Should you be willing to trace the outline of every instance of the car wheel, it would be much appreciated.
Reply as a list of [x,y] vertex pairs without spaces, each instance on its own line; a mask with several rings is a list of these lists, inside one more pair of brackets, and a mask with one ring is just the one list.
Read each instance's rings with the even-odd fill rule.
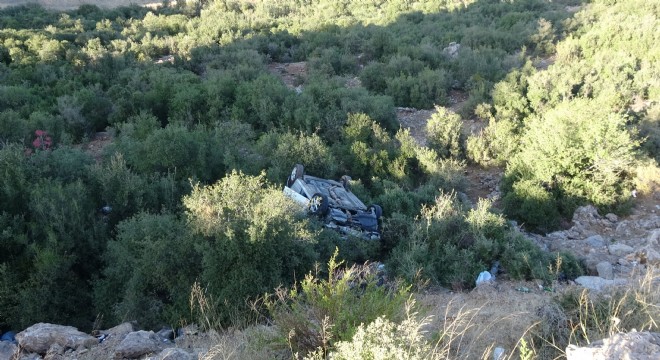
[[345,190],[350,191],[350,187],[351,177],[347,175],[343,175],[340,179],[340,183],[341,183]]
[[288,179],[287,180],[287,187],[288,187],[292,186],[297,179],[299,179],[303,178],[304,173],[304,169],[303,165],[299,164],[296,164],[293,169]]
[[309,210],[312,214],[319,215],[324,215],[327,213],[329,205],[327,196],[320,193],[315,193],[311,198],[309,202]]
[[368,207],[368,211],[373,211],[373,212],[378,220],[379,219],[382,215],[382,211],[383,213],[382,207],[376,204],[373,204]]

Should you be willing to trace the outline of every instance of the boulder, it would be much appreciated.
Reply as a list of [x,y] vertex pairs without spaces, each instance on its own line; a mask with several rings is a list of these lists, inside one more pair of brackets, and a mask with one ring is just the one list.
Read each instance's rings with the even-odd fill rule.
[[26,351],[31,353],[46,354],[52,345],[57,345],[65,349],[71,348],[76,349],[88,348],[98,344],[98,340],[94,337],[79,331],[75,327],[51,324],[47,323],[38,323],[17,334],[16,338],[20,347]]
[[7,360],[11,359],[18,350],[17,346],[11,342],[5,341],[0,341],[0,360]]
[[578,347],[574,345],[569,345],[566,350],[566,354],[567,360],[616,360],[623,359],[646,360],[656,360],[660,351],[660,333],[638,332],[633,332],[627,333],[620,333],[596,342],[584,347]]
[[51,346],[48,350],[48,351],[44,357],[44,360],[64,360],[64,355],[65,349],[60,345],[56,343]]
[[146,354],[159,352],[163,346],[162,340],[152,331],[145,331],[141,330],[127,334],[126,336],[117,347],[115,351],[115,358],[120,359],[125,358],[134,359]]
[[600,248],[605,246],[605,241],[601,235],[594,235],[592,236],[591,236],[584,240],[590,245],[588,246],[590,246],[594,248]]
[[588,205],[586,206],[582,206],[577,208],[574,213],[572,218],[573,222],[580,223],[589,223],[595,220],[599,220],[601,218],[596,208],[592,205]]
[[170,327],[163,327],[163,328],[155,334],[159,335],[162,339],[173,340],[174,338],[174,330]]
[[612,222],[617,222],[618,220],[618,216],[614,214],[610,213],[609,213],[605,215],[606,219]]
[[575,281],[578,284],[586,288],[591,290],[598,291],[602,290],[607,287],[618,285],[622,285],[626,283],[626,280],[622,279],[615,279],[611,280],[596,276],[581,276],[575,279]]
[[641,250],[641,255],[640,257],[644,259],[646,263],[652,265],[656,265],[660,264],[660,246],[659,242],[660,236],[660,230],[656,230],[651,233],[645,246]]
[[633,252],[634,248],[625,244],[616,243],[618,244],[613,244],[608,246],[608,252],[612,255],[620,257],[623,257]]
[[596,269],[599,277],[610,280],[614,278],[613,273],[613,268],[612,264],[606,261],[601,261],[603,262],[599,262],[596,266]]
[[111,335],[119,337],[120,336],[124,336],[134,331],[134,329],[133,325],[129,322],[125,322],[114,327],[106,330],[102,330],[99,332],[100,334]]
[[460,49],[461,45],[455,42],[451,42],[448,46],[443,49],[443,53],[444,53],[449,57],[453,59],[457,58],[458,57],[458,53]]

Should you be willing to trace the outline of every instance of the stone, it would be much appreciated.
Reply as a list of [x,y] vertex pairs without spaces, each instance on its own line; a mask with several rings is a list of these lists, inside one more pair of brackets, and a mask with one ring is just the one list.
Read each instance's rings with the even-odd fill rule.
[[100,334],[103,334],[117,336],[123,336],[128,334],[134,331],[134,329],[133,324],[129,322],[125,322],[109,329],[100,331]]
[[660,353],[660,333],[640,332],[633,332],[627,333],[619,333],[602,340],[596,341],[589,345],[584,347],[578,347],[574,345],[569,345],[566,349],[566,356],[567,360],[617,360],[621,359],[648,360],[657,360]]
[[457,58],[458,57],[458,53],[460,49],[461,45],[455,42],[451,42],[448,46],[443,49],[443,52],[448,56],[453,59]]
[[595,248],[599,248],[605,246],[605,241],[602,236],[598,235],[595,235],[591,236],[584,240],[592,247]]
[[194,358],[191,354],[180,348],[167,348],[160,353],[157,358],[159,360],[191,360]]
[[613,279],[615,280],[606,279],[596,276],[581,276],[577,278],[576,277],[575,282],[585,288],[596,291],[600,291],[608,287],[625,284],[627,280],[621,279]]
[[12,359],[15,353],[17,353],[18,349],[17,345],[11,342],[5,341],[0,341],[0,360],[7,360]]
[[618,216],[614,214],[610,213],[609,213],[605,215],[605,218],[611,222],[617,222],[618,220]]
[[588,205],[586,206],[582,206],[577,208],[574,213],[572,218],[573,222],[588,223],[594,220],[600,219],[600,215],[598,213],[597,209],[592,205]]
[[162,348],[163,344],[157,335],[152,331],[147,331],[141,330],[127,334],[125,338],[120,342],[115,351],[115,358],[119,359],[123,358],[127,358],[131,359],[140,357],[147,354],[159,352]]
[[44,360],[62,360],[64,359],[64,355],[65,349],[60,345],[56,343],[50,347],[48,351],[44,357]]
[[18,360],[43,360],[43,358],[38,354],[34,353],[30,353],[24,354],[26,353],[21,353],[19,357],[18,356]]
[[625,244],[616,243],[618,244],[613,244],[608,246],[608,252],[612,255],[620,257],[623,257],[633,252],[634,248]]
[[610,280],[614,278],[613,273],[613,269],[612,264],[606,261],[601,261],[603,262],[599,262],[596,266],[596,269],[599,277]]
[[660,264],[660,246],[659,242],[660,236],[660,229],[652,232],[647,241],[645,247],[641,249],[643,253],[646,263],[652,265],[656,265]]
[[98,340],[94,337],[79,331],[75,327],[51,324],[47,323],[39,323],[30,327],[16,335],[19,346],[24,350],[31,353],[45,354],[55,343],[65,349],[71,348],[76,349],[88,348],[98,344]]
[[164,327],[159,331],[157,332],[157,336],[158,334],[161,338],[169,340],[173,340],[174,338],[174,330],[170,327]]

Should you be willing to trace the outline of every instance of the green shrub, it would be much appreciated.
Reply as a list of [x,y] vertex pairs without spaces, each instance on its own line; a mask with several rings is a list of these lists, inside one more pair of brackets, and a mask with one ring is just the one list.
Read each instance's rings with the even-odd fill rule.
[[370,323],[380,317],[393,321],[400,321],[403,317],[403,306],[410,296],[410,288],[399,284],[380,285],[375,266],[354,266],[342,269],[341,264],[336,262],[338,250],[328,262],[328,279],[320,279],[318,275],[308,274],[297,289],[288,290],[281,288],[274,294],[266,297],[265,304],[282,337],[288,344],[293,353],[306,354],[315,351],[326,353],[335,343],[351,339],[361,324]]
[[435,112],[428,121],[426,125],[426,129],[428,146],[439,154],[443,158],[451,157],[459,159],[463,158],[465,153],[465,136],[462,130],[462,122],[460,116],[443,107],[436,107]]
[[[426,319],[420,320],[415,318],[416,314],[408,314],[408,318],[397,324],[383,317],[379,317],[368,325],[364,323],[359,326],[355,334],[350,340],[337,342],[329,355],[329,359],[343,360],[384,358],[417,360],[428,359],[440,359],[441,357],[435,352],[439,349],[432,346],[425,335],[423,329],[427,324]],[[325,359],[319,351],[307,359]]]
[[[529,241],[511,230],[502,215],[491,212],[490,202],[484,200],[478,203],[476,208],[465,210],[453,194],[441,194],[431,206],[423,207],[420,217],[413,222],[407,237],[401,239],[393,250],[387,266],[395,274],[411,281],[420,275],[437,283],[459,289],[472,287],[480,271],[489,270],[495,261],[500,261],[505,272],[513,278],[532,278],[547,279],[551,277],[549,267],[553,259]],[[562,269],[566,276],[574,277],[580,274],[581,269],[574,258],[562,255],[565,261]]]
[[337,173],[337,162],[328,145],[317,135],[306,135],[302,133],[296,135],[289,133],[273,133],[266,133],[259,139],[256,146],[260,154],[266,161],[263,167],[267,170],[269,178],[274,182],[282,183],[289,176],[294,165],[299,163],[304,165],[305,171],[311,175],[328,178],[336,177]]
[[503,199],[503,205],[505,213],[512,218],[519,219],[526,228],[532,229],[537,231],[546,232],[556,229],[559,225],[561,216],[558,204],[554,194],[537,182],[530,180],[516,181],[509,191],[506,186],[502,189],[507,189]]
[[[638,144],[626,126],[626,118],[609,110],[596,101],[575,100],[559,105],[546,113],[543,119],[535,118],[529,122],[527,131],[522,137],[521,151],[511,160],[507,172],[519,186],[504,186],[507,212],[511,215],[521,216],[533,226],[543,225],[546,231],[558,224],[557,212],[570,216],[573,206],[588,201],[607,211],[620,210],[626,205],[629,192],[632,187],[632,173],[636,160]],[[525,208],[529,211],[539,208],[530,215],[525,215],[518,205],[526,203]],[[549,216],[544,225],[540,223],[545,216]]]
[[188,301],[190,289],[201,272],[202,256],[195,248],[201,239],[191,234],[184,221],[171,214],[156,214],[140,213],[118,224],[116,238],[109,242],[104,257],[106,264],[103,275],[95,284],[95,302],[97,311],[111,324],[132,320],[137,320],[141,327],[156,329],[165,324],[177,327],[186,324],[191,320]]
[[264,174],[257,176],[249,176],[235,171],[212,186],[194,185],[191,193],[183,198],[189,224],[193,233],[203,235],[204,240],[195,246],[202,255],[202,268],[201,279],[214,299],[222,306],[220,321],[225,325],[234,317],[242,317],[246,312],[249,299],[272,290],[278,286],[292,282],[297,276],[310,270],[316,258],[314,250],[315,240],[307,225],[299,206],[283,195],[280,189],[266,183]]

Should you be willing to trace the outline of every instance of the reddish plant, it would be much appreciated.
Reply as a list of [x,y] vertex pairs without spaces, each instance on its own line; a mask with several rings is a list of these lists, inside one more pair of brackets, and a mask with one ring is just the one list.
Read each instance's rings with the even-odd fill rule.
[[49,150],[52,145],[52,139],[51,137],[46,131],[42,130],[36,130],[35,133],[36,137],[33,141],[32,143],[35,149],[48,150]]

